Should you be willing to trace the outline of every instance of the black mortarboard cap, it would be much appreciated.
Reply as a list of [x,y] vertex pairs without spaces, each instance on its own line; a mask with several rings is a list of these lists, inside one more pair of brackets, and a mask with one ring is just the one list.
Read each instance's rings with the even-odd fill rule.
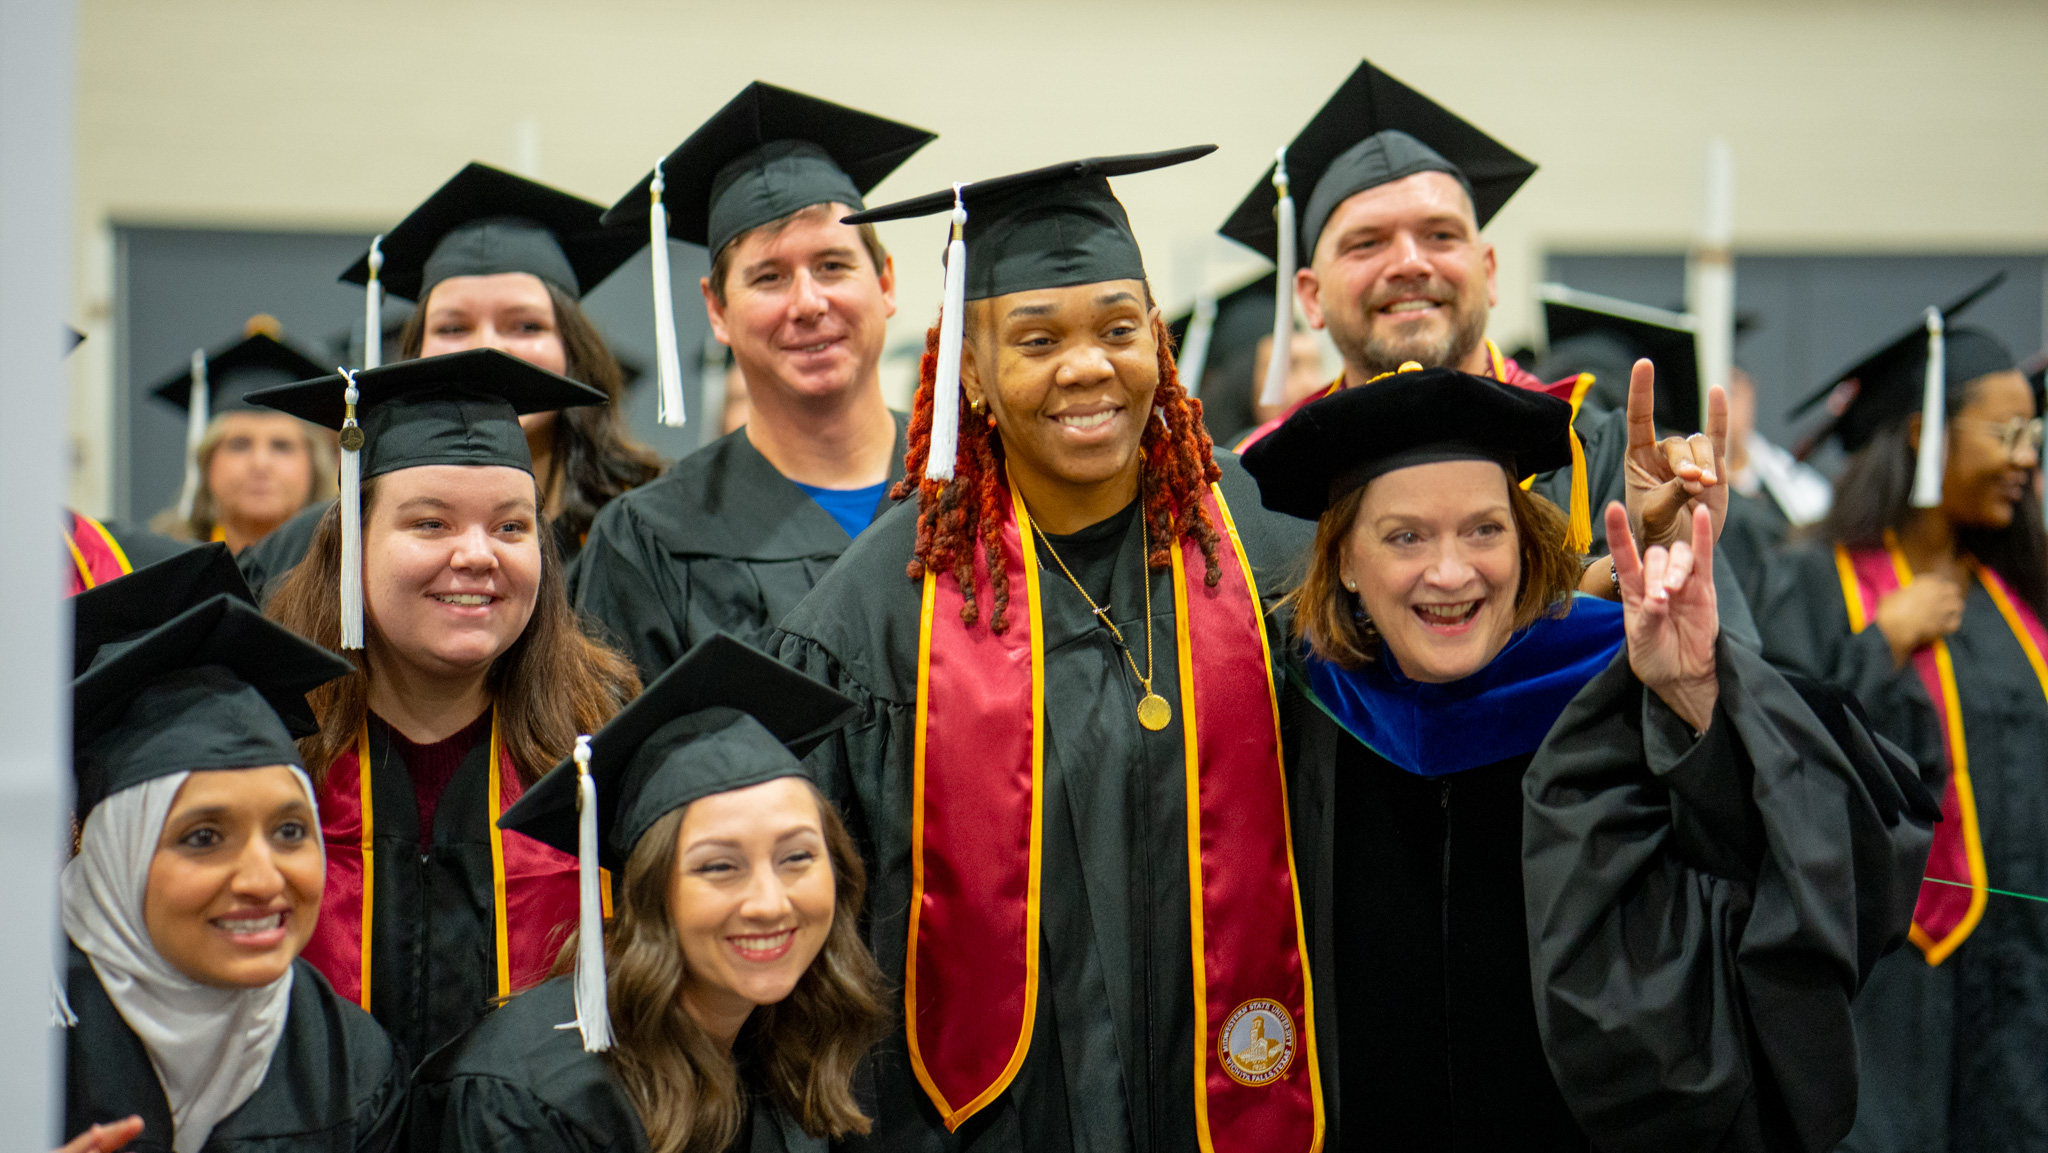
[[74,678],[84,673],[102,646],[131,639],[162,625],[193,606],[220,595],[228,595],[256,608],[258,604],[226,544],[212,542],[181,551],[114,581],[105,582],[74,596]]
[[[1827,402],[1834,418],[1810,440],[1815,443],[1829,435],[1838,438],[1849,453],[1860,449],[1881,429],[1910,413],[1921,411],[1926,383],[1928,333],[1925,321],[1921,319],[1840,373],[1792,409],[1794,417]],[[2014,355],[1995,337],[1981,329],[1946,325],[2006,279],[2002,270],[1940,309],[1944,322],[1944,388],[1951,397],[1977,377],[2014,368]]]
[[[846,697],[726,635],[716,634],[692,648],[591,739],[589,766],[598,797],[599,861],[616,874],[641,838],[660,817],[698,799],[784,777],[811,777],[800,758],[853,717],[857,707]],[[524,794],[499,820],[500,828],[524,834],[570,854],[578,853],[578,778],[573,758],[566,758]]]
[[1655,369],[1656,426],[1669,433],[1688,435],[1701,431],[1696,324],[1690,316],[1557,285],[1542,285],[1537,289],[1544,311],[1548,348],[1537,374],[1549,380],[1590,372],[1595,376],[1593,402],[1597,408],[1616,409],[1626,407],[1630,372],[1636,359],[1650,359]]
[[[77,783],[76,812],[83,816],[109,794],[173,773],[300,764],[299,751],[280,714],[294,706],[305,709],[304,693],[353,670],[352,664],[284,628],[234,596],[218,594],[136,638],[101,646],[88,669],[73,681],[74,767]],[[126,579],[103,586],[112,591]]]
[[[1376,68],[1364,60],[1286,148],[1286,162],[1292,195],[1306,205],[1300,216],[1302,262],[1306,264],[1329,217],[1343,201],[1358,192],[1425,171],[1441,171],[1458,179],[1470,194],[1478,224],[1483,227],[1534,172],[1537,166],[1418,92]],[[1271,165],[1219,231],[1277,261],[1275,166]]]
[[[470,163],[381,238],[382,268],[378,276],[386,292],[422,303],[433,286],[450,277],[520,272],[532,274],[576,299],[592,289],[645,244],[645,235],[602,228],[602,205],[481,163]],[[340,278],[346,283],[367,284],[371,275],[367,251]]]
[[[1160,152],[1083,159],[963,185],[960,194],[968,214],[963,237],[966,247],[965,300],[985,299],[1017,292],[1118,280],[1146,279],[1142,258],[1124,209],[1111,190],[1107,178],[1173,166],[1208,155],[1216,146],[1201,145]],[[881,222],[949,212],[955,205],[955,192],[946,190],[848,216],[847,223]]]
[[[1276,275],[1269,271],[1215,297],[1216,312],[1211,331],[1208,359],[1209,366],[1217,366],[1238,353],[1254,348],[1260,339],[1272,335]],[[1170,320],[1167,327],[1179,350],[1192,319],[1192,312],[1180,314]]]
[[[360,396],[356,411],[364,438],[361,476],[365,479],[400,469],[428,465],[504,465],[532,472],[530,451],[517,418],[524,414],[606,402],[605,393],[495,349],[481,348],[403,361],[353,374]],[[346,377],[336,374],[256,391],[248,396],[251,403],[278,409],[325,427],[340,429],[344,422]]]
[[[662,164],[670,236],[706,247],[714,256],[739,234],[817,204],[840,203],[858,212],[863,206],[862,196],[937,135],[933,133],[759,81],[751,83],[678,146]],[[625,229],[646,242],[652,172],[603,215],[605,226]]]
[[[329,370],[300,350],[264,331],[255,331],[233,344],[206,355],[206,372],[211,414],[253,407],[245,401],[248,393],[269,385],[313,378]],[[181,409],[189,407],[193,372],[187,367],[164,377],[151,391],[159,398]]]
[[1448,460],[1477,459],[1497,461],[1520,478],[1571,464],[1570,427],[1572,411],[1568,401],[1447,368],[1407,369],[1311,402],[1245,451],[1241,461],[1260,486],[1262,502],[1269,510],[1315,520],[1341,495],[1395,469]]

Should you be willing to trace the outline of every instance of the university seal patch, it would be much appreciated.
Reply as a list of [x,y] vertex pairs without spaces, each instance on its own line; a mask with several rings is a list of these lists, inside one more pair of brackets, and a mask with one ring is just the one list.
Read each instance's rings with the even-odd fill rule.
[[1234,1010],[1224,1022],[1218,1039],[1218,1056],[1225,1071],[1236,1081],[1247,1086],[1261,1086],[1280,1080],[1291,1066],[1295,1053],[1295,1029],[1289,1013],[1277,1002],[1262,997],[1247,1001]]

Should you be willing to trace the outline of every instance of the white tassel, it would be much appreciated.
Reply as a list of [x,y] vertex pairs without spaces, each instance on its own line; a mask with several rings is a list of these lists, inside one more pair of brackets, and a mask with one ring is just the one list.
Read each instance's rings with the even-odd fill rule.
[[1291,349],[1293,333],[1293,287],[1297,263],[1295,206],[1290,192],[1285,160],[1285,147],[1276,150],[1276,164],[1272,180],[1276,191],[1277,254],[1275,316],[1271,350],[1259,402],[1262,406],[1273,407],[1283,403],[1286,383],[1291,365]]
[[369,273],[366,287],[364,333],[364,368],[373,369],[381,366],[382,310],[382,292],[380,275],[384,260],[381,250],[382,233],[371,241],[367,262]]
[[339,370],[346,381],[345,392],[346,414],[340,437],[340,513],[342,536],[340,563],[341,648],[345,650],[363,649],[363,572],[361,510],[361,451],[364,437],[356,418],[356,407],[361,398],[354,374],[345,368]]
[[954,479],[959,440],[960,402],[960,366],[963,342],[966,254],[963,229],[968,217],[961,192],[963,185],[955,183],[955,205],[951,219],[951,236],[946,253],[944,289],[933,399],[933,416],[925,478],[946,483]]
[[189,520],[192,515],[201,479],[198,455],[210,417],[210,391],[206,354],[203,348],[194,350],[191,358],[185,470],[178,506],[180,520]]
[[579,924],[574,983],[576,1022],[587,1052],[603,1052],[613,1047],[614,1039],[609,1015],[598,854],[598,800],[595,782],[589,771],[590,737],[578,736],[573,754],[578,778],[579,839]]
[[661,163],[656,164],[650,186],[650,247],[654,316],[657,347],[658,421],[666,427],[683,427],[686,423],[668,256],[668,225],[663,199],[665,185]]
[[50,1026],[54,1028],[70,1028],[78,1025],[78,1019],[68,1000],[67,992],[62,981],[53,970],[50,974],[50,991],[52,996]]
[[1214,293],[1204,289],[1197,297],[1176,365],[1180,382],[1189,397],[1198,397],[1209,351],[1218,307]]
[[1946,400],[1944,319],[1939,309],[1929,306],[1925,315],[1928,343],[1923,392],[1922,418],[1911,504],[1917,508],[1935,508],[1941,504],[1943,471],[1945,466],[1945,406]]

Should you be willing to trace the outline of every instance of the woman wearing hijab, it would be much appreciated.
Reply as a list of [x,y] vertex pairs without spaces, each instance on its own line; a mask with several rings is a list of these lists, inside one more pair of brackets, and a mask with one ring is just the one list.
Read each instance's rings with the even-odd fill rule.
[[[1267,508],[1318,522],[1304,581],[1292,596],[1291,829],[1309,937],[1332,1148],[1587,1150],[1828,1150],[1847,1128],[1856,1093],[1849,1005],[1868,966],[1904,937],[1902,883],[1926,849],[1931,805],[1903,757],[1870,739],[1855,715],[1819,686],[1796,689],[1757,657],[1719,636],[1710,511],[1693,501],[1690,540],[1638,554],[1620,503],[1605,514],[1620,605],[1574,593],[1582,568],[1559,509],[1517,482],[1569,460],[1569,403],[1453,370],[1410,367],[1304,406],[1244,456]],[[1636,387],[1630,410],[1648,413],[1649,388]]]
[[[395,1141],[406,1070],[383,1031],[300,957],[321,908],[324,868],[313,786],[302,770],[287,721],[311,724],[303,693],[347,671],[346,663],[269,622],[236,595],[215,595],[137,636],[101,645],[74,684],[75,764],[81,825],[77,854],[60,876],[60,909],[69,946],[66,992],[58,1008],[68,1051],[65,1129],[101,1142],[129,1134],[135,1116],[144,1126],[132,1149],[183,1153],[249,1151],[383,1151]],[[146,570],[77,599],[82,633],[118,617],[160,611],[167,583]]]
[[344,495],[324,516],[307,561],[292,572],[267,605],[274,620],[354,661],[355,671],[312,695],[320,729],[301,746],[319,794],[327,847],[327,903],[307,956],[343,994],[369,1010],[415,1060],[463,1032],[495,1001],[544,977],[576,908],[575,860],[518,833],[501,833],[494,822],[584,732],[598,728],[639,690],[629,662],[581,633],[564,596],[561,558],[539,512],[541,500],[520,415],[602,402],[602,393],[494,349],[479,349],[264,390],[251,398],[342,432]]
[[[838,817],[798,758],[852,717],[851,702],[728,637],[704,641],[506,814],[503,822],[570,853],[581,850],[593,880],[585,892],[582,935],[565,950],[555,978],[513,1000],[420,1068],[407,1128],[413,1146],[455,1153],[589,1153],[609,1149],[822,1153],[828,1140],[869,1130],[853,1092],[853,1071],[884,1023],[880,977],[858,934],[864,867]],[[595,875],[601,862],[619,879],[616,914],[603,930]]]
[[1810,540],[1776,559],[1763,603],[1767,658],[1852,693],[1885,734],[1911,753],[1944,812],[1913,910],[1911,944],[1878,966],[1857,1005],[1862,1093],[1856,1126],[1842,1148],[1860,1153],[1918,1150],[2048,1149],[2048,904],[2000,893],[2048,894],[2048,858],[2040,850],[2048,823],[2048,734],[2048,549],[2036,487],[2042,440],[2040,399],[2002,344],[1984,330],[1942,324],[1953,305],[1841,375],[1855,382],[1853,397],[1829,430],[1851,454],[1837,482],[1835,503]]

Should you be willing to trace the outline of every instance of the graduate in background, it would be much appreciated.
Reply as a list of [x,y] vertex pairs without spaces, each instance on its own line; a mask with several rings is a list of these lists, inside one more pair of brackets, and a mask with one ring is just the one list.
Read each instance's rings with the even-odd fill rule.
[[68,979],[60,1011],[67,1052],[65,1132],[139,1116],[144,1128],[133,1149],[221,1153],[248,1150],[380,1153],[394,1143],[407,1071],[383,1031],[300,957],[320,912],[324,875],[318,813],[292,734],[312,727],[304,692],[349,671],[347,663],[260,616],[223,549],[212,545],[77,597],[79,674],[74,686],[74,757],[81,822],[77,855],[62,872],[60,905],[68,946]]
[[[728,346],[746,384],[747,424],[678,462],[657,482],[616,505],[593,527],[589,554],[572,575],[571,601],[632,656],[643,678],[650,680],[702,638],[721,631],[758,645],[889,502],[887,489],[902,473],[905,418],[887,411],[877,371],[895,304],[894,264],[873,229],[840,222],[874,186],[933,138],[931,133],[758,81],[749,85],[665,158],[661,165],[668,236],[707,248],[712,268],[700,286],[713,337]],[[651,174],[606,213],[606,223],[649,237]],[[697,413],[692,419],[718,421],[718,413]]]
[[2040,396],[1989,332],[1947,324],[1953,305],[1885,345],[1808,403],[1833,397],[1830,434],[1851,454],[1835,485],[1835,502],[1810,545],[1788,549],[1774,566],[1760,617],[1771,661],[1853,692],[1883,732],[1914,755],[1943,812],[1913,918],[1913,945],[1879,965],[1856,1006],[1863,1090],[1856,1127],[1842,1147],[1857,1152],[2048,1150],[2048,904],[1994,893],[2048,894],[2048,665],[2042,662],[2048,643],[2048,552],[2035,485],[2042,443]]
[[[1430,367],[1450,367],[1576,402],[1597,382],[1574,375],[1547,384],[1505,356],[1485,334],[1496,291],[1496,253],[1480,232],[1536,169],[1534,164],[1368,62],[1362,63],[1285,149],[1288,218],[1298,202],[1300,269],[1282,268],[1311,327],[1325,328],[1344,360],[1344,370],[1326,391],[1355,387],[1411,361]],[[1566,511],[1575,545],[1598,558],[1604,550],[1604,523],[1590,512],[1612,500],[1634,501],[1631,471],[1647,470],[1657,480],[1680,473],[1709,490],[1717,535],[1725,518],[1726,497],[1704,436],[1671,436],[1645,447],[1630,435],[1619,409],[1587,433],[1572,465],[1539,476],[1533,487]],[[1283,203],[1271,166],[1219,231],[1272,260],[1282,255],[1276,208]],[[1632,536],[1642,545],[1675,543],[1690,530],[1681,518],[1628,502]],[[1724,632],[1755,649],[1754,626],[1732,571],[1723,564],[1720,611]],[[1600,559],[1587,571],[1586,590],[1596,592],[1610,582],[1608,561]],[[1234,447],[1241,453],[1273,426],[1271,422]]]
[[[624,387],[620,365],[578,302],[638,249],[639,238],[600,228],[601,206],[556,189],[479,163],[470,163],[379,239],[376,270],[367,252],[340,277],[344,283],[375,283],[389,296],[418,302],[401,330],[399,347],[383,349],[385,362],[491,347],[588,385],[604,395],[604,404],[526,414],[521,421],[543,500],[542,510],[564,560],[573,559],[598,510],[615,496],[658,475],[661,461],[631,437],[618,406]],[[272,585],[304,557],[324,509],[308,509],[241,560],[251,585],[267,600]]]
[[1265,514],[1234,458],[1216,459],[1179,382],[1137,242],[1107,179],[1189,161],[1214,150],[1207,147],[1086,160],[965,185],[949,190],[848,218],[865,222],[956,211],[942,320],[928,332],[901,506],[879,519],[783,623],[778,654],[858,702],[861,715],[811,756],[822,788],[845,812],[870,864],[869,941],[889,983],[904,990],[903,1021],[876,1059],[876,1129],[855,1147],[895,1150],[1310,1150],[1321,1124],[1306,976],[1287,850],[1275,698],[1262,615],[1281,575],[1263,564],[1296,556],[1306,537],[1299,524]]
[[[1902,753],[1887,759],[1862,733],[1831,735],[1849,714],[1818,685],[1823,721],[1768,664],[1718,636],[1709,513],[1693,501],[1690,540],[1637,557],[1619,503],[1607,507],[1622,604],[1575,594],[1582,558],[1567,546],[1563,512],[1515,482],[1569,459],[1569,403],[1454,370],[1412,368],[1306,405],[1244,455],[1268,509],[1319,520],[1306,578],[1292,600],[1291,824],[1310,935],[1332,1149],[1828,1150],[1847,1127],[1855,1095],[1849,1003],[1868,964],[1904,939],[1911,877],[1925,851],[1933,807]],[[1906,791],[1924,808],[1899,820]],[[1631,396],[1646,419],[1648,389]]]
[[1833,502],[1833,487],[1826,477],[1756,431],[1757,384],[1750,373],[1737,364],[1729,369],[1730,436],[1727,457],[1730,489],[1730,512],[1720,546],[1730,553],[1751,603],[1762,601],[1765,568],[1793,532],[1819,522]]
[[415,1060],[475,1023],[492,1002],[542,977],[575,916],[576,860],[517,833],[499,833],[494,821],[582,732],[596,729],[639,690],[625,659],[582,635],[563,594],[561,558],[539,512],[538,482],[519,415],[604,403],[603,393],[493,349],[478,349],[263,390],[250,399],[341,431],[343,447],[360,446],[360,528],[344,456],[343,498],[323,515],[306,558],[270,596],[269,615],[311,640],[350,656],[357,670],[312,696],[321,727],[301,745],[319,795],[327,855],[327,904],[306,955],[344,996],[368,1008]]
[[[322,431],[285,415],[246,404],[246,393],[266,385],[312,378],[328,371],[283,339],[274,317],[258,316],[250,319],[239,342],[204,357],[203,374],[195,366],[171,374],[152,390],[157,397],[188,412],[196,436],[184,492],[177,504],[157,514],[151,528],[175,539],[224,542],[237,555],[309,506],[332,495],[336,480],[333,439]],[[203,379],[209,394],[201,405],[193,404],[195,377]]]
[[[573,854],[586,836],[589,857],[617,878],[616,914],[606,930],[566,948],[555,977],[506,1005],[419,1070],[408,1125],[413,1148],[459,1152],[577,1153],[630,1148],[654,1152],[823,1153],[827,1140],[870,1128],[853,1091],[856,1067],[887,1021],[880,975],[858,936],[865,873],[852,840],[798,758],[853,716],[853,703],[728,637],[715,636],[697,646],[589,742],[588,756],[563,761],[504,816],[503,824]],[[585,908],[582,924],[596,932],[599,909]]]

